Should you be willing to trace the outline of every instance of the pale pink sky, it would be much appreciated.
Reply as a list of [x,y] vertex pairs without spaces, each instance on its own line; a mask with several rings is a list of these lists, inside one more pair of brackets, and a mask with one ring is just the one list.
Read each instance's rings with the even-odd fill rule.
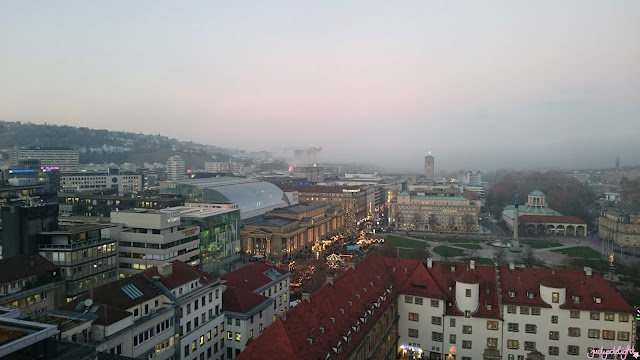
[[477,167],[530,166],[604,166],[620,155],[629,164],[638,164],[640,118],[640,1],[532,1],[527,3],[500,1],[467,2],[384,1],[316,2],[283,1],[227,2],[118,1],[87,3],[82,1],[42,2],[9,1],[0,3],[0,120],[64,124],[159,134],[227,147],[257,149],[319,145],[327,159],[375,161],[393,170],[420,170],[427,149],[438,155],[439,165],[453,169]]

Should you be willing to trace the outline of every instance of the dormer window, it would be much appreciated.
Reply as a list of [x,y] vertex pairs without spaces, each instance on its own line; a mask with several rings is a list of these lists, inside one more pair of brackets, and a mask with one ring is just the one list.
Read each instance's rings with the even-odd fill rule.
[[515,298],[516,294],[514,291],[508,291],[508,294],[510,298]]
[[330,360],[331,358],[331,356],[330,352],[328,352],[325,358],[325,360]]
[[527,296],[529,299],[534,299],[535,296],[533,292],[529,292],[528,291]]
[[342,343],[343,342],[339,341],[336,347],[332,347],[332,350],[337,354],[339,354],[341,352],[342,348]]
[[597,304],[601,304],[602,302],[602,298],[600,297],[595,297],[593,298],[595,303]]
[[471,312],[467,310],[464,312],[466,318],[470,318],[471,316]]
[[574,302],[575,303],[580,303],[580,296],[574,295],[573,294],[572,299]]
[[486,308],[488,311],[492,310],[492,305],[490,304],[486,304]]

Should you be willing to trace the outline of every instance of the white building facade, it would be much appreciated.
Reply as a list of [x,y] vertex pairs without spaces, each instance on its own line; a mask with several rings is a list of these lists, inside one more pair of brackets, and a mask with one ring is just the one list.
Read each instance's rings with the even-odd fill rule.
[[60,192],[73,192],[106,189],[117,187],[120,195],[127,193],[135,193],[143,190],[143,176],[134,174],[120,175],[111,175],[104,173],[90,174],[92,173],[75,173],[62,175],[60,179]]

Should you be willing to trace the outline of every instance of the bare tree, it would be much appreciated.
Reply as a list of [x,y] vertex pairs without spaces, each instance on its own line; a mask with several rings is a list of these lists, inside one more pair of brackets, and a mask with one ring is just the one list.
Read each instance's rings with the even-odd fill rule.
[[471,232],[475,230],[476,230],[476,221],[475,216],[474,216],[470,214],[464,214],[462,218],[463,225],[465,226],[467,232]]
[[455,226],[455,217],[454,215],[450,215],[448,218],[448,227],[450,232],[453,231],[453,230]]
[[428,218],[427,222],[428,221],[429,226],[432,231],[435,231],[438,224],[438,222],[437,217],[433,214],[429,214]]
[[523,252],[520,259],[520,260],[524,266],[529,267],[537,267],[542,265],[542,261],[541,260],[535,253],[531,247],[527,247]]
[[506,252],[504,248],[500,248],[494,252],[493,259],[494,263],[496,263],[500,266],[505,266],[508,262],[506,258],[507,256]]
[[420,228],[421,224],[421,219],[420,212],[418,211],[416,211],[412,214],[411,221],[412,224],[416,230]]

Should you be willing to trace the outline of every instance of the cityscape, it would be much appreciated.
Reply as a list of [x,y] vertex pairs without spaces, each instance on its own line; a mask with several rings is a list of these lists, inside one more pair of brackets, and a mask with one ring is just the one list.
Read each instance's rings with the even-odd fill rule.
[[619,2],[440,4],[428,2],[386,3],[209,3],[175,4],[145,1],[133,3],[39,3],[35,8],[18,2],[0,4],[0,174],[0,359],[109,360],[222,360],[281,359],[285,360],[390,359],[471,360],[640,359],[640,77],[639,4]]

